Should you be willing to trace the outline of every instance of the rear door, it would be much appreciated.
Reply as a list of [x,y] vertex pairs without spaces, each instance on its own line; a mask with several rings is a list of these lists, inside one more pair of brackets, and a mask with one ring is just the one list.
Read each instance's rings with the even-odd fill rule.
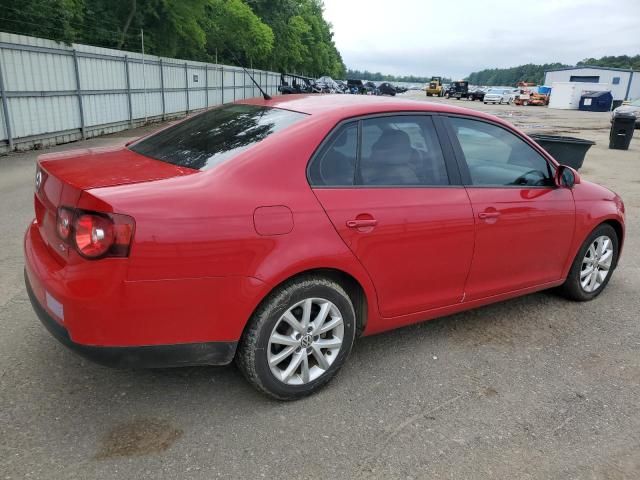
[[571,189],[557,188],[553,181],[553,168],[546,159],[523,139],[501,126],[480,120],[451,116],[448,121],[463,180],[466,186],[475,213],[476,229],[474,258],[465,290],[465,300],[473,300],[559,280],[571,246],[575,223],[575,207]]
[[387,318],[454,304],[461,301],[473,251],[474,222],[469,199],[459,180],[459,174],[445,143],[444,152],[436,129],[437,119],[427,115],[401,114],[365,118],[343,124],[334,131],[311,161],[308,174],[311,186],[339,234],[370,274],[377,291],[380,313]]

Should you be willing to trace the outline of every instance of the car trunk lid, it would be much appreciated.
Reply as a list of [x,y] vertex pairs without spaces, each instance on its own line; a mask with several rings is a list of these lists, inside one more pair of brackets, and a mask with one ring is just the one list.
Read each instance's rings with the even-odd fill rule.
[[134,152],[123,146],[116,147],[84,149],[43,155],[39,158],[39,166],[50,175],[79,190],[118,185],[144,182],[197,173],[194,169],[178,166],[150,158]]

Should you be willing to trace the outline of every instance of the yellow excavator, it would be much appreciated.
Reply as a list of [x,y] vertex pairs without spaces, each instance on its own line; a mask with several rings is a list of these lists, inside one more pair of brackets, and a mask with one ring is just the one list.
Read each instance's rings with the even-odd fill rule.
[[430,81],[427,87],[426,92],[426,96],[436,96],[440,97],[444,96],[444,89],[442,83],[442,77],[437,76],[433,76]]

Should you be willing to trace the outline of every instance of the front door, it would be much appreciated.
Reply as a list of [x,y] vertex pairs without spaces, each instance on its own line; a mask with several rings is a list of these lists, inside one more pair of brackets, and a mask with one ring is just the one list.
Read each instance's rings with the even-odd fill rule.
[[446,164],[432,118],[427,115],[398,115],[363,119],[344,125],[335,132],[311,163],[309,172],[312,187],[337,231],[368,272],[375,286],[381,315],[391,317],[423,311],[460,302],[473,251],[474,222],[470,202],[464,188],[449,182],[451,166]]
[[575,207],[571,189],[555,187],[553,180],[553,169],[546,159],[520,137],[500,126],[486,122],[451,116],[450,124],[463,175],[474,212],[476,225],[475,248],[470,274],[465,289],[465,300],[473,300],[559,280],[570,250],[575,224]]

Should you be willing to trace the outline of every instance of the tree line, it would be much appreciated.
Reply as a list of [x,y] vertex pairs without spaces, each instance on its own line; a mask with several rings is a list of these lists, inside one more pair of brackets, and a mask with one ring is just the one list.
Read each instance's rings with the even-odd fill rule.
[[145,52],[155,55],[201,61],[235,64],[239,61],[249,67],[314,76],[329,75],[341,79],[345,74],[345,66],[333,40],[332,26],[323,17],[323,0],[20,0],[0,0],[0,30],[51,39],[67,43],[75,42],[132,51],[140,51],[143,31]]
[[[550,63],[541,65],[535,64],[529,64],[508,68],[502,68],[486,69],[472,73],[465,79],[474,85],[485,85],[489,86],[494,85],[516,85],[519,81],[541,84],[544,82],[545,71],[560,68],[570,67],[570,65],[559,63]],[[640,55],[631,56],[625,55],[620,56],[605,56],[598,59],[590,58],[577,62],[576,66],[583,66],[587,65],[614,68],[619,68],[640,70]]]
[[[373,72],[348,69],[346,73],[347,78],[352,79],[357,79],[375,81],[403,82],[412,83],[425,83],[429,81],[431,77],[409,75],[403,76],[390,75],[379,72]],[[445,83],[451,82],[451,79],[446,77],[442,77],[442,81]]]

